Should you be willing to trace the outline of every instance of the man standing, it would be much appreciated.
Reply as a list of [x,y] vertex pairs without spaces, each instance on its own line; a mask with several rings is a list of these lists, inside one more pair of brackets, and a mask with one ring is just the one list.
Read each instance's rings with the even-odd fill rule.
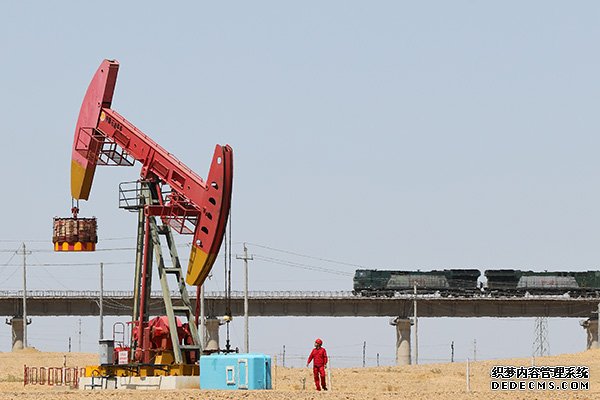
[[325,391],[327,390],[326,381],[325,369],[328,361],[327,352],[322,346],[323,342],[319,338],[315,340],[314,348],[310,354],[307,363],[307,368],[312,360],[313,362],[313,369],[314,379],[317,391],[321,391],[321,386]]

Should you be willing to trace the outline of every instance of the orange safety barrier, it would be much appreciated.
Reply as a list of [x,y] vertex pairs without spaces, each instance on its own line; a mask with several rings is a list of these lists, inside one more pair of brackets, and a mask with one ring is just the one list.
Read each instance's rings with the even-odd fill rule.
[[79,376],[83,376],[85,372],[85,368],[71,367],[29,367],[24,364],[24,377],[23,379],[24,385],[38,385],[59,386],[68,386],[74,388],[78,388]]
[[36,385],[38,382],[38,369],[37,367],[33,367],[31,368],[30,379],[31,377],[30,383],[34,385]]
[[65,383],[64,380],[64,376],[66,371],[66,367],[65,369],[58,370],[60,369],[55,369],[55,384],[61,386]]
[[[64,379],[66,385],[68,382],[72,382],[72,377],[73,369],[66,369],[64,372]],[[76,369],[75,370],[76,372]]]
[[48,373],[48,385],[50,386],[54,386],[55,382],[55,368],[51,367],[50,366]]
[[39,382],[37,382],[41,385],[44,385],[46,380],[47,372],[45,367],[39,367]]

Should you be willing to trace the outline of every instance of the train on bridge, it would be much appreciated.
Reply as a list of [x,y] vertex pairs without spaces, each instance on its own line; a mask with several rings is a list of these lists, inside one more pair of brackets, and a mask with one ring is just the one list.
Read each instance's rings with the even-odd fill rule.
[[353,294],[360,296],[386,296],[391,297],[397,294],[412,294],[416,290],[418,294],[437,294],[444,297],[453,296],[482,296],[486,295],[503,296],[553,295],[568,295],[572,297],[581,297],[600,296],[600,271],[548,271],[540,272],[509,269],[485,270],[483,274],[477,269],[451,269],[424,271],[373,270],[359,269],[355,271]]

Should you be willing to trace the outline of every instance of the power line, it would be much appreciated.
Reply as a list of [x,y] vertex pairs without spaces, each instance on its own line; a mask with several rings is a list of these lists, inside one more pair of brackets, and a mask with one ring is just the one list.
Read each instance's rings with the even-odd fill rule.
[[[272,257],[257,255],[257,259],[266,262],[296,268],[316,271],[338,275],[347,276],[352,276],[353,272],[346,271],[312,265],[299,262]],[[248,243],[251,245],[262,248],[283,253],[325,262],[361,268],[368,268],[361,265],[312,256],[258,244]],[[27,265],[38,267],[42,267],[94,266],[98,264],[97,262],[68,263],[45,263],[36,258],[38,262]],[[135,247],[114,247],[116,248],[97,249],[96,252],[101,251],[134,251]],[[4,266],[18,266],[10,263],[17,252],[14,250],[8,250],[0,249],[0,252],[13,253]],[[130,261],[122,261],[118,262],[106,262],[105,265],[127,265],[133,263]],[[40,253],[55,253],[54,250],[46,249],[33,249],[29,251]],[[125,238],[110,238],[102,240],[119,240]],[[188,243],[177,247],[189,247]],[[222,257],[222,254],[217,257]]]
[[18,248],[17,250],[13,250],[12,253],[13,253],[6,263],[2,266],[8,266],[10,262],[18,252]]
[[328,273],[345,276],[353,276],[353,273],[345,271],[338,270],[310,265],[287,260],[280,259],[258,255],[254,255],[255,259],[275,264],[296,268],[316,271]]
[[49,241],[47,240],[0,240],[0,243],[20,243],[24,242],[31,243],[35,242],[38,243],[46,243]]
[[2,284],[6,282],[11,279],[14,275],[19,269],[17,268],[16,267],[13,271],[7,278],[0,282],[0,284]]
[[[132,251],[137,249],[134,247],[117,247],[115,248],[98,248],[93,251],[95,252],[118,251]],[[31,249],[30,251],[38,253],[56,253],[56,251],[52,249]],[[0,249],[0,252],[7,253],[12,252],[12,250],[2,249]],[[189,245],[185,244],[186,245],[181,245],[175,247],[182,248],[189,248]]]
[[[93,251],[95,252],[116,251],[130,251],[137,250],[133,247],[124,247],[120,248],[98,248]],[[52,249],[33,249],[30,251],[34,252],[39,253],[56,253],[56,251]],[[8,251],[2,250],[0,250],[0,252],[6,252]]]
[[[48,275],[51,278],[57,283],[65,289],[70,289],[66,286],[55,277],[43,266],[42,267],[42,268]],[[40,263],[41,263],[40,261],[34,253],[31,253],[32,256]]]
[[[47,239],[43,240],[39,240],[35,239],[26,240],[20,239],[22,240],[6,239],[0,239],[0,243],[20,243],[24,242],[29,243],[47,243],[50,241]],[[134,237],[116,237],[114,238],[103,238],[100,240],[105,241],[128,240],[130,240],[137,239]]]
[[246,244],[250,245],[270,250],[283,253],[297,256],[326,262],[343,265],[354,267],[354,268],[369,269],[370,267],[358,264],[340,261],[319,257],[312,256],[291,251],[276,248],[264,245],[249,242]]
[[[40,263],[26,264],[29,266],[37,266],[41,267],[50,266],[66,266],[64,267],[71,266],[97,266],[98,262],[87,262],[83,263]],[[126,265],[133,264],[133,261],[126,261],[122,262],[104,262],[104,265]],[[5,266],[20,266],[17,264],[8,264]]]

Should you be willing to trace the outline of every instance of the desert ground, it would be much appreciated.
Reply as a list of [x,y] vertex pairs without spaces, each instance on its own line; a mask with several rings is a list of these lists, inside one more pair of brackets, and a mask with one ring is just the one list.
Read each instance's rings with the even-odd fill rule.
[[[365,399],[369,400],[406,399],[416,400],[425,399],[579,399],[600,398],[600,350],[591,350],[581,353],[535,358],[535,366],[582,365],[590,368],[589,391],[491,391],[490,386],[490,369],[496,365],[531,366],[533,359],[514,359],[470,362],[470,376],[471,392],[466,391],[466,363],[429,364],[397,367],[331,369],[331,390],[327,392],[315,392],[310,369],[302,368],[285,368],[278,366],[272,370],[274,387],[271,391],[218,391],[196,390],[160,391],[160,399],[251,399],[264,400],[319,399],[344,400]],[[80,367],[98,362],[96,354],[73,353],[48,353],[30,349],[16,352],[0,353],[0,400],[37,400],[41,399],[60,400],[91,399],[145,399],[157,392],[116,390],[108,391],[84,391],[58,386],[23,385],[23,365],[35,366],[60,367],[65,361],[68,367]]]

